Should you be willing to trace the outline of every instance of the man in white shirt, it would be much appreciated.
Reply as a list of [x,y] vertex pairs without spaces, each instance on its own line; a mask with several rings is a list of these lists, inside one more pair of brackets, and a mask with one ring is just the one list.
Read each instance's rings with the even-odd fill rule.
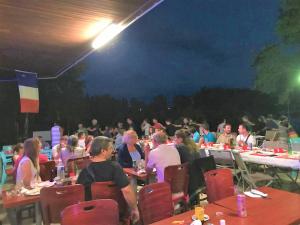
[[145,148],[145,159],[147,167],[147,171],[151,173],[154,168],[156,168],[157,178],[157,182],[164,182],[164,171],[166,167],[173,165],[177,165],[181,164],[180,157],[180,156],[176,148],[172,145],[168,145],[167,142],[167,135],[163,132],[162,131],[154,134],[152,138],[154,149],[150,151],[150,148]]
[[240,124],[238,130],[239,134],[236,139],[236,142],[239,147],[248,146],[249,146],[251,143],[253,147],[254,145],[255,147],[256,143],[255,137],[250,134],[245,124]]

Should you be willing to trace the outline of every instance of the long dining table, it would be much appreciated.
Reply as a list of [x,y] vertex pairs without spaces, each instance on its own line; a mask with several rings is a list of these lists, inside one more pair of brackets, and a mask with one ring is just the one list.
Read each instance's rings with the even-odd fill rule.
[[[221,219],[225,220],[227,225],[300,225],[300,195],[295,193],[279,190],[268,187],[264,187],[259,189],[261,191],[268,194],[268,198],[254,198],[246,197],[246,203],[247,217],[242,218],[237,216],[237,201],[236,196],[228,197],[205,206],[205,214],[209,215],[209,220],[203,224],[211,224],[218,225]],[[176,215],[154,223],[151,225],[190,225],[192,222],[192,217],[194,214],[194,210],[191,210],[184,213]]]
[[9,221],[11,225],[19,225],[19,223],[17,220],[17,212],[18,208],[33,204],[35,208],[35,221],[37,225],[42,225],[42,218],[40,208],[40,195],[29,196],[23,195],[9,195],[7,191],[3,191],[2,194],[3,207],[6,209]]
[[[286,151],[279,153],[278,152],[274,153],[273,149],[264,150],[259,148],[253,148],[253,150],[244,150],[234,149],[240,151],[240,154],[243,160],[248,163],[252,163],[266,166],[272,169],[276,176],[281,179],[277,173],[281,172],[285,173],[287,176],[298,189],[300,186],[297,182],[299,176],[300,170],[300,152],[294,152],[291,154]],[[225,150],[216,146],[205,147],[200,149],[204,150],[206,155],[209,155],[209,150],[214,151],[225,151]],[[290,175],[290,171],[295,171],[295,175],[294,177]]]

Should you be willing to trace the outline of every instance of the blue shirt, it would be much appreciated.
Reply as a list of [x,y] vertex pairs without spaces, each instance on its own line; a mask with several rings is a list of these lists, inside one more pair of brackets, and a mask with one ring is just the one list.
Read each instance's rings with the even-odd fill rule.
[[136,150],[132,152],[129,152],[129,153],[131,157],[132,161],[136,161],[141,160],[141,156],[139,152]]
[[203,136],[205,143],[214,142],[216,142],[216,139],[213,133],[209,132],[205,135],[205,133]]
[[194,142],[198,143],[200,139],[200,135],[198,131],[197,131],[193,134],[193,138]]

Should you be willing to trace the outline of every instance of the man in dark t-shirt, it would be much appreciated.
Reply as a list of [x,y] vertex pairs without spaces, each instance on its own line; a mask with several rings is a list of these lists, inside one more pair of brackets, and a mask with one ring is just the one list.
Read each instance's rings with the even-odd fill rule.
[[124,173],[122,168],[121,167],[117,162],[113,162],[109,160],[105,160],[107,161],[97,162],[92,162],[89,166],[89,167],[82,170],[78,178],[77,183],[81,184],[85,186],[85,196],[86,200],[90,200],[92,199],[91,192],[91,184],[94,182],[102,182],[111,181],[115,184],[121,189],[124,188],[129,185],[129,182],[127,177]]
[[100,130],[99,130],[100,128],[98,124],[98,121],[95,119],[93,119],[92,122],[92,126],[88,128],[87,127],[88,134],[93,136],[96,137],[100,135]]
[[124,197],[127,203],[131,210],[131,217],[133,221],[139,221],[139,212],[137,206],[136,194],[134,193],[133,189],[129,183],[128,179],[120,165],[118,163],[110,161],[112,155],[113,149],[113,140],[109,138],[103,136],[99,136],[94,139],[91,145],[90,151],[90,155],[93,157],[90,165],[81,171],[76,182],[85,186],[85,192],[86,200],[91,200],[91,184],[94,182],[100,182],[111,181],[115,183],[121,190]]

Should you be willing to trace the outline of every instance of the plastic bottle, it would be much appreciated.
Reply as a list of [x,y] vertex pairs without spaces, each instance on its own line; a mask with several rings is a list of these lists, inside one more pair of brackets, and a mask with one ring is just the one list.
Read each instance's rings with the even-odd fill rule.
[[59,159],[57,166],[57,176],[60,180],[65,178],[64,164],[63,163],[61,159]]

